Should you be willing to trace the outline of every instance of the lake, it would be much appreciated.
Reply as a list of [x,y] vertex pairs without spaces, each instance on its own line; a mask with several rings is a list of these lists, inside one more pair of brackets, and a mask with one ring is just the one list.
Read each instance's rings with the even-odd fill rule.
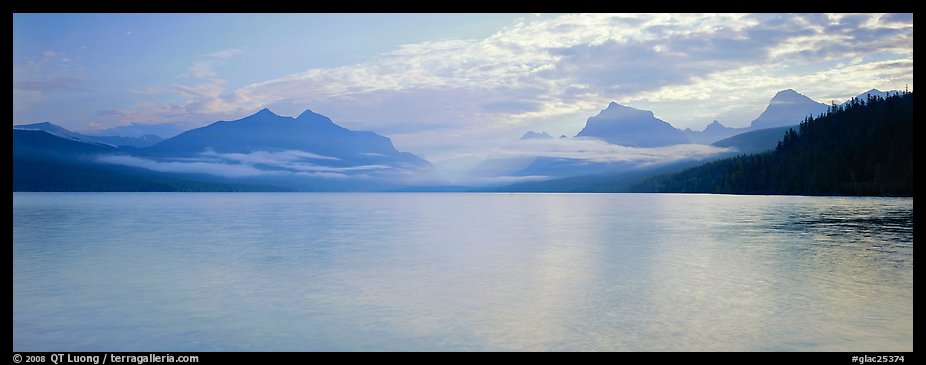
[[309,193],[13,193],[13,351],[235,351],[390,350],[767,351],[913,351],[913,198],[876,198],[644,194]]

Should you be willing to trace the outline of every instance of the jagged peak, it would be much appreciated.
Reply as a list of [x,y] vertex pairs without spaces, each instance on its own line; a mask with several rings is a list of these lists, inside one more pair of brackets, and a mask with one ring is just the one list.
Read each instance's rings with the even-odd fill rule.
[[311,122],[320,123],[326,125],[336,125],[330,118],[324,115],[316,113],[309,109],[305,109],[295,120],[306,122]]
[[530,131],[525,132],[520,139],[524,140],[525,139],[553,139],[554,137],[550,135],[546,132],[544,131],[538,132]]
[[786,89],[778,92],[775,95],[771,100],[771,103],[784,103],[807,102],[817,102],[812,99],[792,89]]
[[651,116],[654,115],[652,111],[639,109],[620,104],[613,101],[608,104],[608,107],[600,112],[597,116],[604,116],[617,117],[641,114],[647,114]]
[[251,116],[280,116],[270,111],[267,107],[263,108]]
[[299,114],[296,118],[296,119],[300,119],[315,118],[321,117],[328,118],[323,115],[316,113],[310,109],[306,109],[306,110]]

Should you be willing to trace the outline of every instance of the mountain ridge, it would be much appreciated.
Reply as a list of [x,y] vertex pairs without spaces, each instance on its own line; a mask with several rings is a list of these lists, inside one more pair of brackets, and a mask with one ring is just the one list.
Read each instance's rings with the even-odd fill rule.
[[575,137],[590,137],[600,139],[612,144],[633,147],[655,147],[689,143],[688,138],[680,131],[666,122],[655,117],[652,111],[638,109],[611,102],[606,109],[602,110],[596,115],[587,119],[585,127],[577,133]]

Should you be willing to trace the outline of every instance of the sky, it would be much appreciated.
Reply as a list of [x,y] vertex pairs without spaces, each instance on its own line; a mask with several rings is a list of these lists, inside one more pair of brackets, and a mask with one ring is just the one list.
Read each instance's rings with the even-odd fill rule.
[[247,116],[265,107],[281,115],[295,116],[308,109],[327,116],[348,129],[373,131],[391,138],[399,150],[413,152],[434,162],[495,152],[529,130],[572,136],[611,101],[649,111],[676,127],[700,130],[715,119],[728,126],[745,127],[762,112],[775,92],[790,88],[822,103],[840,102],[873,88],[891,90],[913,89],[913,20],[911,14],[13,14],[13,125],[48,121],[76,131],[96,130],[130,124],[180,123],[191,128]]

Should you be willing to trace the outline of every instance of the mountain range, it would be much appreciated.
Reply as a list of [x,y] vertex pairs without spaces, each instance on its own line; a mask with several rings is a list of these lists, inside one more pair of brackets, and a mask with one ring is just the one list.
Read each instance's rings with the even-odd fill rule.
[[685,136],[693,143],[702,144],[709,144],[744,132],[744,128],[737,128],[727,127],[716,120],[714,120],[701,131],[695,131],[689,128],[682,131]]
[[162,139],[170,138],[190,129],[185,123],[171,122],[152,124],[134,123],[107,128],[77,131],[82,134],[92,136],[110,136],[133,137],[139,137],[149,135],[157,136]]
[[[252,115],[235,121],[221,121],[192,130],[143,148],[105,144],[88,137],[51,124],[14,127],[14,186],[20,190],[83,190],[88,181],[71,181],[66,175],[84,176],[88,170],[99,179],[114,178],[125,181],[127,176],[143,176],[170,182],[182,181],[185,189],[198,190],[196,182],[203,182],[202,190],[214,190],[229,187],[233,190],[379,190],[418,184],[440,185],[441,181],[431,171],[430,163],[413,154],[396,150],[389,139],[373,132],[351,130],[338,126],[326,117],[307,110],[295,118],[276,115],[266,108]],[[105,190],[111,187],[104,181],[91,183]],[[54,168],[59,172],[50,175],[45,167]],[[159,185],[155,190],[177,190]],[[53,181],[40,181],[43,175]],[[43,170],[46,174],[37,174],[35,170]]]
[[87,135],[71,131],[49,122],[38,123],[14,126],[14,129],[27,130],[40,130],[45,131],[51,134],[80,141],[102,143],[114,146],[147,147],[161,142],[163,139],[156,135],[144,135],[136,137],[115,136],[105,135]]
[[688,169],[677,173],[651,177],[632,187],[630,191],[649,192],[677,192],[743,194],[851,195],[913,196],[913,92],[855,100],[830,109],[826,114],[804,120],[797,128],[789,128],[772,151],[728,158]]
[[[307,110],[296,117],[279,116],[266,108],[238,120],[215,122],[204,127],[192,129],[163,140],[157,136],[105,136],[74,132],[48,122],[14,126],[14,187],[19,190],[117,189],[103,180],[121,181],[134,189],[175,190],[403,190],[449,185],[427,161],[411,153],[398,151],[387,137],[368,131],[355,131],[339,126],[326,116]],[[569,182],[583,181],[582,186],[606,186],[598,183],[644,176],[648,172],[684,168],[722,157],[745,153],[756,153],[773,149],[786,130],[827,107],[789,89],[778,92],[766,108],[747,128],[729,128],[714,119],[703,131],[681,130],[656,117],[652,111],[642,110],[612,102],[597,114],[589,118],[575,137],[554,137],[543,131],[528,131],[510,146],[507,155],[466,163],[475,168],[454,172],[455,180],[469,186],[491,186],[503,190],[513,182],[542,192],[546,180],[552,185],[567,186]],[[673,151],[674,146],[692,144],[712,144],[726,152],[700,154],[658,162],[609,158],[627,152]],[[858,99],[891,94],[873,89],[860,95]],[[147,130],[140,125],[128,125],[125,130],[139,132]],[[590,151],[604,157],[586,158]],[[83,176],[79,182],[66,176]]]
[[[794,128],[809,116],[818,116],[826,111],[828,107],[790,89],[776,93],[765,110],[745,128],[730,128],[714,120],[703,131],[677,130],[655,117],[652,112],[624,106],[613,102],[599,114],[589,119],[580,135],[610,142],[620,141],[627,145],[662,147],[683,142],[677,137],[680,132],[690,143],[705,144],[726,149],[728,151],[701,158],[685,158],[660,164],[622,163],[611,164],[591,163],[579,160],[538,158],[531,164],[509,173],[516,176],[547,176],[545,180],[523,182],[491,188],[496,191],[624,191],[652,174],[676,171],[714,160],[741,154],[751,154],[773,150],[788,130]],[[869,95],[881,97],[898,93],[895,91],[883,92],[873,89],[852,98],[863,101]],[[486,162],[497,165],[500,161],[491,159]],[[663,139],[647,138],[652,135],[661,135]],[[630,132],[621,131],[624,125]]]
[[215,122],[205,127],[193,129],[145,149],[144,153],[150,155],[179,157],[200,154],[220,155],[227,154],[251,154],[263,152],[270,153],[292,151],[301,151],[304,162],[333,167],[382,166],[416,168],[429,166],[428,162],[413,154],[396,150],[389,138],[367,131],[353,131],[337,125],[328,117],[306,110],[295,118],[277,115],[265,108],[250,116],[238,120]]

